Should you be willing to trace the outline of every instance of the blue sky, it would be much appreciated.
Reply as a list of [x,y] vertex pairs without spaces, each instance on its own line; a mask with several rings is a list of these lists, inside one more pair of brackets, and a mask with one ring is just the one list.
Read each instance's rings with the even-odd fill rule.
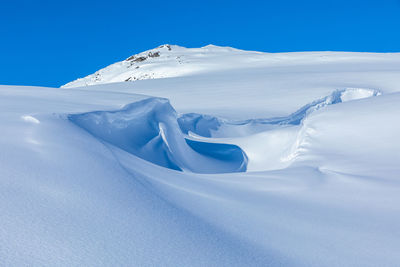
[[307,0],[287,1],[283,0],[267,1],[221,1],[215,0],[189,1],[159,0],[147,1],[126,1],[116,0],[110,1],[40,0],[32,1],[2,0],[0,8],[0,84],[53,86],[57,87],[67,82],[92,73],[101,68],[139,52],[150,49],[165,43],[176,44],[188,47],[198,47],[210,44],[235,47],[241,49],[271,52],[329,50],[342,51],[400,52],[400,0],[355,0],[319,1]]

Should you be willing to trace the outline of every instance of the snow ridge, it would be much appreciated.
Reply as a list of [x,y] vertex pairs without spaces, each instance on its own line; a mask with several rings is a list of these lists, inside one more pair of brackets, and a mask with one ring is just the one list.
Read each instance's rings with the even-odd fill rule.
[[199,173],[211,173],[242,172],[246,170],[247,162],[247,158],[244,152],[237,145],[212,143],[186,139],[180,130],[177,121],[177,115],[167,99],[159,98],[149,98],[144,100],[130,104],[121,110],[115,111],[100,111],[81,114],[70,115],[69,119],[95,136],[101,139],[152,163],[168,168],[181,171],[187,171]]
[[183,133],[188,134],[193,133],[200,136],[207,137],[234,137],[248,135],[289,125],[300,125],[301,123],[309,114],[326,106],[359,99],[381,95],[381,90],[365,88],[346,88],[344,89],[336,90],[327,96],[307,104],[288,116],[281,117],[267,118],[251,119],[240,121],[229,120],[208,115],[193,113],[182,114],[178,119],[179,125]]
[[[296,159],[306,136],[310,131],[307,127],[303,127],[302,123],[310,114],[327,106],[349,101],[380,95],[379,91],[374,89],[354,88],[348,88],[335,91],[330,95],[312,102],[286,117],[248,120],[244,121],[230,121],[207,115],[190,113],[178,116],[168,100],[163,98],[150,98],[127,105],[123,109],[115,111],[98,111],[80,114],[69,115],[70,120],[96,137],[136,156],[160,166],[175,170],[199,173],[220,173],[245,172],[250,164],[254,165],[258,157],[264,160],[255,167],[251,166],[251,170],[280,169],[286,167]],[[242,144],[243,140],[253,140],[251,145]],[[261,151],[269,151],[269,156],[261,155]]]

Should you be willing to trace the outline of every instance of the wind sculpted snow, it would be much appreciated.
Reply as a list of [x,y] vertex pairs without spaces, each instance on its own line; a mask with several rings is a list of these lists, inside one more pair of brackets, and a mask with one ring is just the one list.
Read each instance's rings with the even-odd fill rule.
[[[179,52],[185,54],[181,64],[196,65],[202,73],[185,76],[69,88],[53,88],[0,86],[0,265],[8,266],[397,266],[399,262],[400,226],[400,150],[398,117],[400,113],[400,60],[398,54],[331,53],[325,52],[269,54],[211,47],[190,52],[182,48]],[[163,69],[156,61],[167,60],[161,52],[159,56],[145,52],[146,60],[139,59],[132,64],[150,64],[149,69]],[[143,56],[127,59],[126,64]],[[216,59],[208,65],[204,64],[211,58]],[[232,62],[248,63],[231,66]]]
[[[156,194],[172,204],[207,222],[211,227],[228,233],[254,245],[266,254],[264,259],[247,259],[250,265],[287,266],[339,266],[343,264],[368,266],[383,265],[390,265],[398,260],[397,252],[391,248],[397,244],[396,229],[400,218],[396,215],[399,185],[397,176],[399,153],[398,143],[390,147],[370,140],[392,140],[399,132],[399,128],[386,123],[378,118],[397,116],[399,109],[396,104],[400,99],[399,94],[363,99],[366,95],[373,96],[379,93],[374,90],[349,89],[335,92],[329,96],[305,106],[316,111],[306,112],[296,136],[300,134],[304,138],[296,141],[296,157],[290,166],[281,167],[277,170],[217,175],[194,174],[150,166],[150,162],[138,161],[133,154],[119,146],[107,145],[118,161],[128,173],[143,183]],[[338,105],[324,105],[340,102],[341,97],[347,96],[351,92],[359,101],[347,101]],[[265,136],[252,143],[254,147],[264,146],[268,141]],[[153,99],[140,102],[140,106],[150,103],[166,100]],[[138,127],[137,132],[147,133]],[[358,137],[359,132],[363,132],[363,138]],[[364,114],[367,108],[371,114]],[[382,105],[387,105],[386,109],[381,109]],[[283,129],[287,130],[287,125],[282,125]],[[356,97],[357,91],[362,93]],[[126,114],[115,112],[121,116]],[[248,156],[251,164],[252,157]]]
[[227,144],[209,143],[201,141],[190,140],[185,138],[179,128],[177,121],[177,115],[175,111],[166,99],[154,98],[150,98],[145,100],[128,105],[124,109],[117,111],[102,111],[73,115],[69,116],[70,120],[87,130],[94,135],[133,154],[158,165],[176,170],[184,170],[201,173],[241,172],[246,170],[247,162],[247,158],[244,152],[238,146]]
[[[216,173],[239,172],[245,171],[249,162],[252,171],[257,170],[277,169],[289,166],[297,154],[298,147],[302,140],[305,130],[298,126],[309,114],[326,106],[348,101],[380,95],[380,91],[372,89],[350,88],[335,91],[330,95],[312,102],[286,117],[240,121],[229,121],[206,115],[189,113],[178,116],[167,99],[157,98],[150,98],[128,105],[121,110],[113,111],[99,111],[80,114],[70,115],[69,119],[95,136],[126,151],[160,166],[180,171],[184,170],[199,173]],[[250,155],[250,160],[246,154]]]

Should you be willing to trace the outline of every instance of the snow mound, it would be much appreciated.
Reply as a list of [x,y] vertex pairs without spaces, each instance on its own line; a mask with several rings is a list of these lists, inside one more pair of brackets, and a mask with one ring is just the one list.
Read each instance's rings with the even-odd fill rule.
[[380,91],[373,89],[348,88],[337,90],[327,96],[312,102],[304,106],[297,111],[285,117],[254,119],[243,121],[231,121],[208,115],[191,113],[178,115],[167,99],[161,98],[150,98],[130,104],[121,110],[113,111],[99,111],[80,114],[70,115],[69,119],[101,140],[120,148],[143,159],[163,167],[175,170],[199,173],[217,173],[271,170],[284,168],[290,165],[298,156],[302,149],[302,145],[312,129],[305,128],[302,123],[310,114],[329,105],[379,95]]
[[127,105],[124,109],[116,111],[100,111],[81,114],[70,115],[69,119],[103,141],[107,142],[152,163],[168,168],[176,170],[200,173],[211,173],[242,172],[246,170],[247,162],[247,158],[243,151],[235,145],[228,144],[210,143],[199,141],[186,139],[180,130],[177,121],[177,115],[167,99],[157,98],[150,98]]
[[242,121],[233,121],[207,115],[191,113],[181,115],[178,119],[179,126],[183,133],[187,134],[193,140],[223,143],[235,144],[241,148],[246,154],[248,158],[247,171],[261,171],[282,169],[287,167],[293,163],[305,150],[304,145],[307,144],[309,136],[313,134],[314,130],[308,126],[302,123],[310,114],[327,106],[349,101],[381,95],[380,91],[375,89],[361,88],[344,88],[346,89],[336,90],[329,95],[305,105],[295,112],[287,116],[281,117],[258,119],[253,119]]
[[342,102],[346,102],[348,101],[361,99],[370,97],[375,96],[381,95],[381,92],[377,90],[361,88],[349,88],[347,89],[342,91],[340,95],[340,98]]
[[304,118],[313,112],[326,106],[369,97],[381,95],[380,91],[376,89],[362,88],[344,88],[346,89],[337,90],[327,96],[307,104],[288,116],[268,118],[252,119],[241,121],[234,121],[203,114],[189,113],[181,115],[178,119],[179,126],[184,134],[193,134],[205,137],[212,137],[219,138],[245,136],[290,125],[300,125]]

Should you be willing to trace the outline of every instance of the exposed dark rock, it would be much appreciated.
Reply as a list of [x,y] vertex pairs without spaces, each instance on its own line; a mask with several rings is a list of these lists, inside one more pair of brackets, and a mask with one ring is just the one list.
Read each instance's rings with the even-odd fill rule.
[[162,48],[166,47],[168,50],[169,51],[173,50],[172,49],[170,45],[169,44],[163,45],[162,45],[157,48]]
[[126,61],[139,62],[141,62],[147,59],[147,57],[143,56],[139,57],[135,57],[137,56],[135,55],[132,56],[126,59]]
[[154,52],[149,52],[148,55],[150,57],[159,57],[160,56],[160,52],[158,51],[156,52],[152,53]]
[[135,59],[135,55],[131,56],[130,57],[125,60],[128,61]]
[[147,57],[142,56],[140,57],[139,57],[133,60],[135,62],[141,62],[147,59]]

